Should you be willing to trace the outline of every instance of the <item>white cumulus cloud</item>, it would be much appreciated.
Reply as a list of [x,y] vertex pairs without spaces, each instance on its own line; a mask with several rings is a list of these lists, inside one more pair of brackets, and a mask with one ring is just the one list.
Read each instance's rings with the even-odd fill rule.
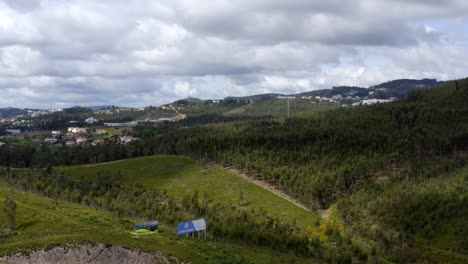
[[220,98],[231,95],[243,95],[267,92],[291,93],[330,87],[334,85],[357,85],[366,86],[397,78],[433,78],[448,79],[466,77],[468,66],[468,2],[461,0],[438,1],[432,0],[327,0],[241,0],[235,1],[143,0],[136,2],[121,0],[36,0],[0,0],[0,102],[0,106],[41,107],[106,104],[114,104],[131,106],[158,105],[189,96],[207,98]]

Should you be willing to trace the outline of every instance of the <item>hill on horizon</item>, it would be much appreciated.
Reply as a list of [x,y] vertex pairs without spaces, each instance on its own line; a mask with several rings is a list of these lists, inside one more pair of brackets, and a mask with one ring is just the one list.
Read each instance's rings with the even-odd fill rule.
[[367,97],[378,99],[387,99],[391,97],[395,97],[399,99],[403,99],[407,97],[410,92],[419,89],[431,88],[444,83],[443,81],[437,81],[437,79],[398,79],[371,86],[367,88],[355,86],[335,86],[330,89],[322,89],[305,92],[294,94],[290,94],[270,93],[236,97],[227,97],[223,100],[247,100],[249,101],[262,99],[275,98],[279,96],[290,96],[294,97],[301,96],[313,96],[330,97],[340,95],[343,97],[352,96]]
[[[243,96],[228,96],[221,100],[230,101],[242,101],[251,102],[257,100],[275,98],[283,96],[290,96],[294,97],[307,96],[314,96],[331,97],[337,95],[341,95],[342,97],[351,96],[358,96],[362,97],[367,96],[378,99],[386,99],[390,97],[395,97],[399,99],[405,99],[410,92],[419,89],[431,88],[445,82],[434,79],[425,78],[423,79],[398,79],[371,86],[367,88],[363,87],[342,85],[340,86],[334,86],[329,89],[323,89],[315,90],[293,94],[277,93],[272,93],[258,94]],[[208,101],[213,101],[213,99],[203,99],[192,97],[186,97],[188,98],[179,99],[171,103],[173,104],[186,106],[190,104],[201,103]],[[6,117],[11,116],[28,108],[3,107],[5,108],[0,108],[0,116]],[[85,106],[78,105],[65,108],[86,108],[94,111],[113,107],[122,108],[133,108],[131,107],[125,107],[103,104],[105,105]],[[170,103],[164,104],[161,106],[172,104]]]

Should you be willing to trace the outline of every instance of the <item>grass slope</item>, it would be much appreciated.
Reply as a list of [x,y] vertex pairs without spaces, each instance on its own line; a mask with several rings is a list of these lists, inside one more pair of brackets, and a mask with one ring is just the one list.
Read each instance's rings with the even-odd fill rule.
[[[258,100],[249,104],[238,107],[224,113],[225,116],[271,116],[279,118],[285,118],[287,115],[287,99],[282,99],[271,98],[269,99]],[[319,112],[336,109],[341,105],[336,103],[318,102],[312,102],[311,100],[299,99],[290,99],[290,116],[303,116],[313,114]]]
[[[137,183],[167,191],[171,195],[182,197],[186,194],[191,194],[197,190],[202,195],[207,194],[218,201],[230,204],[240,204],[249,208],[263,209],[270,214],[290,223],[296,222],[297,226],[306,231],[314,230],[319,222],[319,217],[294,205],[286,200],[217,166],[204,165],[192,159],[175,156],[152,156],[125,160],[112,163],[87,166],[61,167],[67,175],[77,177],[92,178],[103,172],[114,172],[121,171],[123,183],[133,185]],[[241,191],[243,198],[241,202]]]
[[[255,248],[237,243],[222,241],[188,239],[175,237],[175,229],[162,225],[160,228],[161,232],[151,236],[135,237],[131,235],[133,221],[116,218],[110,214],[94,210],[90,208],[66,202],[57,201],[21,191],[13,190],[17,203],[17,227],[14,234],[0,236],[0,255],[9,254],[15,251],[46,247],[67,243],[73,243],[91,241],[120,245],[132,248],[138,248],[145,251],[157,251],[177,257],[181,260],[190,261],[194,263],[217,263],[232,260],[224,263],[241,263],[240,260],[249,261],[256,263],[281,263],[294,261],[302,263],[312,263],[312,260],[298,258],[292,254],[275,252],[271,250],[262,248]],[[3,207],[4,200],[3,198],[6,193],[12,191],[0,182],[0,207]],[[6,218],[2,211],[0,215],[0,227],[6,226]]]

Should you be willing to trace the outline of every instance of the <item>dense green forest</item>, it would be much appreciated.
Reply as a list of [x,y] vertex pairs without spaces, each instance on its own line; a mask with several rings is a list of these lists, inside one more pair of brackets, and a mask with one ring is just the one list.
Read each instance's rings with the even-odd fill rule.
[[[370,245],[369,251],[379,255],[390,255],[394,261],[403,262],[414,262],[415,256],[421,257],[425,256],[434,263],[463,263],[466,259],[468,244],[468,225],[466,221],[466,215],[468,211],[468,191],[465,186],[468,179],[468,169],[466,167],[451,173],[445,173],[429,171],[413,177],[408,177],[402,174],[385,181],[375,181],[368,184],[358,192],[339,201],[337,205],[342,220],[350,233],[354,234],[355,239],[361,239]],[[442,255],[434,254],[434,248],[438,248]],[[446,257],[451,255],[456,257],[452,259]]]

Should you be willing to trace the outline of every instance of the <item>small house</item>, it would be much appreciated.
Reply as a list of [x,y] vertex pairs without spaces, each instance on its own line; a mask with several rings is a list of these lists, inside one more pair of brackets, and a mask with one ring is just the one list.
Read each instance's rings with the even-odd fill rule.
[[103,135],[107,134],[107,131],[106,130],[98,129],[95,131],[96,136],[97,135]]
[[84,137],[76,137],[75,140],[77,144],[81,144],[86,142],[88,140]]
[[19,129],[7,129],[4,131],[8,134],[20,134],[21,132],[21,130]]
[[73,134],[83,133],[87,133],[87,129],[86,128],[74,127],[69,127],[68,130],[68,132],[75,133]]
[[57,139],[52,137],[47,137],[49,138],[45,138],[44,141],[45,143],[52,144],[56,143],[58,141]]
[[158,229],[159,222],[157,221],[149,221],[151,222],[137,223],[135,225],[135,229],[146,229],[152,231],[154,231]]
[[102,139],[95,139],[92,143],[93,146],[101,145],[104,144],[104,140]]
[[120,141],[122,144],[126,144],[136,140],[137,140],[139,139],[132,136],[122,136],[124,137],[120,137]]
[[88,117],[90,118],[85,119],[85,122],[88,124],[93,124],[98,122],[98,120],[93,117]]

